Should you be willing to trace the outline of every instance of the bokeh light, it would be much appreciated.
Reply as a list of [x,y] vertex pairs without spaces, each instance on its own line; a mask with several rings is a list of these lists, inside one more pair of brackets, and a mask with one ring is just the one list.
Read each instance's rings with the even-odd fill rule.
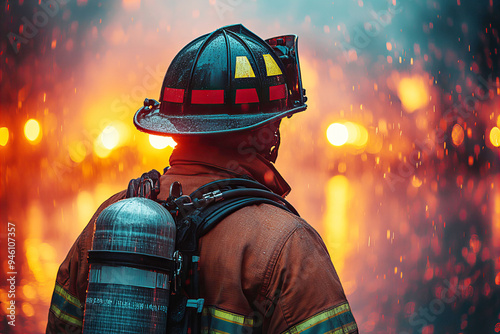
[[489,137],[490,141],[493,146],[498,147],[500,146],[500,128],[496,127],[493,127],[490,132]]
[[169,147],[174,148],[177,144],[173,139],[172,137],[163,136],[151,135],[150,133],[149,137],[149,141],[152,147],[159,150]]
[[461,125],[459,124],[455,124],[452,129],[451,137],[454,145],[457,146],[461,145],[463,141],[465,136],[464,131]]
[[6,146],[9,140],[9,129],[6,127],[1,127],[0,130],[0,146]]
[[410,78],[403,78],[399,83],[397,91],[403,107],[408,113],[412,113],[416,110],[425,107],[429,102],[429,96],[428,89],[422,77],[412,77]]
[[341,146],[347,143],[347,142],[349,138],[349,133],[347,127],[343,124],[337,123],[333,123],[327,128],[327,132],[326,135],[328,140],[332,145],[337,146]]
[[31,317],[35,314],[33,306],[29,303],[26,302],[22,304],[22,310],[25,316],[26,315],[27,317]]
[[350,184],[348,179],[342,175],[338,175],[331,178],[326,185],[326,195],[327,211],[324,218],[325,234],[325,241],[333,260],[336,264],[336,268],[338,272],[343,272],[346,256],[349,252],[350,247],[346,242],[349,232],[355,228],[349,222],[347,210],[351,194]]
[[113,126],[107,126],[102,132],[100,136],[102,145],[105,149],[111,150],[117,146],[119,142],[120,138],[120,135],[117,129]]
[[[367,145],[369,140],[369,135],[367,129],[363,126],[359,124],[352,122],[347,121],[347,122],[338,123],[334,123],[329,126],[327,130],[327,138],[330,143],[335,146],[342,146],[347,144],[351,146],[350,152],[356,154],[360,152],[360,149],[364,149]],[[372,151],[377,151],[377,147],[379,147],[379,143],[373,143]]]
[[35,142],[39,139],[41,134],[41,130],[40,125],[38,121],[34,119],[29,119],[25,124],[24,129],[24,133],[26,138],[31,142]]
[[68,148],[68,152],[71,160],[76,163],[80,163],[84,160],[87,155],[87,149],[83,142],[78,141],[74,141],[69,144]]

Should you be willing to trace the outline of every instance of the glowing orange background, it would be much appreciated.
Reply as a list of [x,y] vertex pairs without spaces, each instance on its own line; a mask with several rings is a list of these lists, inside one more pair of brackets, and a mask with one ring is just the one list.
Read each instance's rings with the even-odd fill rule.
[[[404,3],[388,25],[359,45],[357,31],[374,20],[370,13],[401,5],[394,0],[384,4],[359,1],[307,4],[296,1],[174,1],[130,0],[103,2],[66,0],[26,43],[13,44],[6,37],[1,41],[0,165],[1,183],[1,254],[0,314],[6,314],[8,271],[6,233],[7,222],[16,223],[17,325],[15,329],[3,323],[3,330],[30,333],[43,332],[58,266],[79,234],[101,202],[127,186],[129,180],[153,168],[160,170],[167,166],[173,143],[162,149],[153,148],[148,135],[135,130],[131,118],[146,97],[157,99],[165,71],[175,54],[192,39],[224,25],[240,22],[263,38],[290,33],[298,34],[303,83],[308,95],[308,110],[282,122],[282,141],[277,167],[294,189],[288,199],[325,240],[362,333],[416,333],[419,327],[427,333],[500,329],[498,314],[500,275],[500,197],[498,172],[500,137],[500,87],[496,71],[498,64],[497,49],[486,42],[474,48],[477,32],[495,41],[495,22],[486,19],[499,8],[491,2],[482,12],[485,22],[467,22],[439,1]],[[3,9],[2,33],[22,35],[28,27],[22,20],[23,16],[31,23],[41,4],[8,0]],[[460,298],[422,326],[413,325],[409,318],[421,307],[429,307],[447,281],[461,286]],[[457,27],[462,43],[455,47],[436,44],[434,25],[451,26],[447,17],[453,18],[451,27]],[[484,321],[474,317],[485,309],[496,310]],[[411,35],[409,19],[415,20],[420,34]],[[453,10],[468,12],[459,1],[450,5]],[[463,112],[446,113],[457,102]],[[481,63],[475,53],[490,55]],[[416,17],[415,7],[426,13]],[[459,56],[463,53],[472,55],[469,60]],[[468,99],[471,109],[462,105]]]

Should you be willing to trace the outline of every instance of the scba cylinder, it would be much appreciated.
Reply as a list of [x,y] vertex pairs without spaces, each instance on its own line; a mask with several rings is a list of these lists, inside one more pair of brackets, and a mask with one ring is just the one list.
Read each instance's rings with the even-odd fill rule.
[[96,221],[92,249],[89,253],[90,272],[84,316],[83,333],[166,333],[167,309],[170,292],[170,271],[175,244],[176,227],[174,220],[168,211],[159,204],[151,200],[137,197],[122,200],[111,205],[102,211]]

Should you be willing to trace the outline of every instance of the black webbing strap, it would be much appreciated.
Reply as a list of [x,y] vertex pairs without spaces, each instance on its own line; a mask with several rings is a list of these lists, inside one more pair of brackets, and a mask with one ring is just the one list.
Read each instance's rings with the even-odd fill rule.
[[191,199],[200,199],[207,193],[219,191],[221,194],[222,199],[226,200],[235,197],[255,197],[259,198],[261,197],[273,200],[281,203],[288,208],[289,211],[298,216],[300,215],[291,204],[282,197],[274,193],[268,188],[260,183],[252,180],[239,178],[232,178],[230,179],[222,179],[211,182],[195,190],[190,196]]
[[206,234],[222,220],[231,214],[245,207],[254,205],[267,204],[278,207],[286,211],[291,212],[286,206],[268,198],[258,197],[239,197],[219,202],[214,204],[210,207],[202,211],[199,215],[201,222],[197,229],[197,237],[199,238]]
[[[182,234],[186,239],[180,240],[177,246],[181,251],[188,250],[186,254],[188,258],[197,253],[197,248],[198,240],[218,224],[218,223],[231,214],[245,207],[260,204],[267,204],[275,206],[291,213],[294,213],[285,205],[280,203],[276,200],[264,197],[245,197],[238,196],[212,203],[205,207],[199,208],[190,215],[190,222],[195,225],[190,228],[191,233]],[[191,261],[190,266],[193,270],[190,270],[190,278],[191,282],[188,289],[188,294],[192,301],[200,301],[199,296],[199,287],[198,262]],[[186,318],[193,333],[198,333],[201,322],[201,313],[197,310],[189,306],[186,310]],[[222,193],[227,193],[234,190],[229,190]],[[269,191],[259,190],[266,193]],[[243,192],[247,189],[241,189]]]
[[264,185],[258,182],[249,179],[237,178],[230,178],[228,179],[222,179],[210,182],[200,187],[192,193],[190,195],[191,198],[199,197],[208,192],[218,190],[222,191],[224,190],[240,188],[252,188],[264,190],[271,192],[271,190]]
[[132,265],[133,267],[150,270],[161,270],[169,273],[173,272],[174,264],[173,260],[158,256],[146,254],[138,253],[116,251],[94,250],[90,250],[88,253],[88,263],[91,264],[95,263],[102,264],[106,264],[115,266],[122,265]]

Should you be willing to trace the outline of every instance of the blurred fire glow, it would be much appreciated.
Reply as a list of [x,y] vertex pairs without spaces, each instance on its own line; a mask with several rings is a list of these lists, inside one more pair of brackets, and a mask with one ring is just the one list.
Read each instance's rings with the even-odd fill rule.
[[335,146],[341,146],[348,142],[349,137],[349,133],[347,127],[343,124],[337,123],[333,123],[328,127],[327,132],[327,137],[330,143]]
[[428,104],[429,100],[429,95],[427,87],[422,77],[413,77],[411,78],[404,78],[399,82],[398,89],[398,95],[401,100],[403,106],[408,113],[412,113],[416,110],[420,109],[424,107]]
[[464,131],[461,125],[457,124],[455,124],[452,129],[452,134],[451,132],[452,140],[454,145],[457,146],[461,145],[464,139]]
[[29,119],[25,124],[24,129],[24,133],[27,139],[31,142],[36,142],[40,137],[41,132],[40,125],[38,121],[34,119]]
[[[0,44],[1,117],[0,122],[0,213],[3,229],[10,222],[16,223],[17,309],[17,328],[27,333],[44,332],[57,269],[80,232],[103,201],[127,186],[129,180],[153,168],[162,171],[177,143],[172,138],[149,135],[136,130],[131,119],[146,98],[158,97],[170,60],[188,42],[219,27],[239,21],[263,38],[292,33],[299,35],[301,72],[309,109],[281,122],[282,141],[276,167],[293,188],[288,200],[323,237],[362,333],[489,333],[500,327],[500,119],[499,2],[407,1],[262,2],[258,1],[139,1],[58,1],[44,26],[35,26],[33,18],[42,17],[46,1],[8,1],[2,8],[3,36],[19,35],[17,42],[5,37]],[[0,315],[7,314],[8,297],[6,247],[1,247]],[[6,230],[0,232],[0,245],[6,245]],[[0,333],[13,332],[0,322]],[[440,314],[434,312],[443,303]]]
[[324,217],[325,235],[325,242],[337,270],[342,273],[343,272],[347,254],[352,246],[347,243],[349,231],[352,231],[352,225],[348,230],[348,217],[347,210],[350,194],[351,196],[349,181],[345,176],[338,175],[331,178],[328,182],[326,188],[326,198],[327,210]]
[[490,132],[489,137],[490,140],[493,146],[498,147],[500,146],[500,128],[496,127],[493,127]]
[[0,130],[0,146],[6,146],[9,140],[9,131],[7,127],[1,127]]
[[152,146],[156,149],[160,150],[165,148],[168,147],[174,148],[177,144],[173,139],[172,137],[168,137],[152,135],[150,133],[149,137],[149,141],[151,145]]
[[107,126],[103,131],[100,136],[100,139],[101,143],[106,149],[111,150],[117,146],[119,142],[120,138],[118,131],[115,127],[111,126]]

